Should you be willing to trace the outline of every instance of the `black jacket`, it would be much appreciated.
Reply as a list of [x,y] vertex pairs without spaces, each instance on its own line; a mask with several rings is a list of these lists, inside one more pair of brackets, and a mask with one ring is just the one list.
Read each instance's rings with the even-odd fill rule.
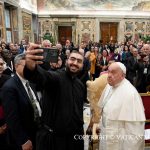
[[33,143],[34,145],[35,140],[36,124],[35,126],[33,109],[32,107],[27,93],[22,83],[17,75],[16,74],[6,82],[2,88],[0,92],[0,99],[2,102],[3,107],[4,109],[6,120],[6,122],[8,126],[8,133],[9,140],[8,144],[13,145],[13,147],[16,147],[16,150],[20,150],[22,144],[23,144],[28,141],[26,140],[31,140]]
[[[52,71],[48,72],[44,70],[39,66],[33,71],[28,70],[25,65],[24,72],[24,76],[29,80],[30,80],[35,83],[43,89],[42,112],[42,120],[44,125],[46,125],[53,130],[54,137],[52,138],[56,138],[54,140],[50,140],[52,137],[48,130],[40,130],[38,133],[37,144],[38,142],[38,150],[42,150],[53,149],[52,146],[54,143],[54,150],[60,150],[58,149],[65,150],[83,150],[83,144],[80,140],[75,142],[74,135],[82,135],[83,133],[83,102],[85,98],[85,90],[84,86],[81,82],[77,77],[73,78],[71,76],[66,70]],[[75,143],[77,142],[81,142],[81,145],[78,147]]]

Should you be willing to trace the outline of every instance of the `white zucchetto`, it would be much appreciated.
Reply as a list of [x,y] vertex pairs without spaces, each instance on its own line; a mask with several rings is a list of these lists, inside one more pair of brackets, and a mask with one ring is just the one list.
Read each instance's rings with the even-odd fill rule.
[[124,64],[120,62],[116,62],[116,64],[120,67],[124,74],[126,74],[126,68]]

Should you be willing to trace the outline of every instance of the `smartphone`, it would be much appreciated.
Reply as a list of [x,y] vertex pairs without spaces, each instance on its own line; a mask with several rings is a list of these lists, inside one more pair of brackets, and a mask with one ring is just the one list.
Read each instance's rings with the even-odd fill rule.
[[58,61],[58,49],[54,48],[43,48],[44,52],[43,54],[44,58],[44,61],[47,62],[57,63]]
[[51,63],[49,62],[53,63],[57,63],[58,62],[58,58],[59,52],[57,48],[45,48],[39,47],[41,48],[35,48],[38,49],[43,49],[43,53],[38,55],[43,55],[44,57],[43,61],[46,62]]

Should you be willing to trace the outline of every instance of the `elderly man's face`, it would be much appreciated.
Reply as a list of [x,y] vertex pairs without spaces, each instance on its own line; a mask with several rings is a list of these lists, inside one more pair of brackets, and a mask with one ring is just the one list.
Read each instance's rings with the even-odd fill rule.
[[143,49],[142,49],[145,54],[148,55],[150,54],[150,46],[147,44],[146,43],[143,47]]
[[138,51],[135,47],[133,50],[133,55],[135,58],[138,54]]
[[108,71],[108,77],[107,81],[108,79],[108,84],[112,86],[114,86],[121,82],[124,78],[123,72],[122,71],[117,64],[113,63],[109,66]]

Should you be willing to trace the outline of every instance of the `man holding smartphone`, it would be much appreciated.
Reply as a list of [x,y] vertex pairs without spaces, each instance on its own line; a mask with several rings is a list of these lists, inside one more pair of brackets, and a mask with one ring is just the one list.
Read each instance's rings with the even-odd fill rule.
[[37,134],[37,150],[45,150],[49,149],[54,150],[84,150],[84,143],[83,138],[75,138],[75,137],[80,136],[82,137],[83,133],[83,103],[86,96],[84,86],[81,82],[77,77],[78,73],[82,70],[84,57],[77,51],[72,51],[66,63],[66,70],[52,71],[47,72],[38,65],[43,63],[43,56],[36,55],[44,51],[40,49],[33,49],[38,46],[32,43],[27,51],[26,56],[26,64],[24,70],[24,76],[29,80],[35,83],[42,88],[43,93],[42,106],[42,123],[40,128]]

